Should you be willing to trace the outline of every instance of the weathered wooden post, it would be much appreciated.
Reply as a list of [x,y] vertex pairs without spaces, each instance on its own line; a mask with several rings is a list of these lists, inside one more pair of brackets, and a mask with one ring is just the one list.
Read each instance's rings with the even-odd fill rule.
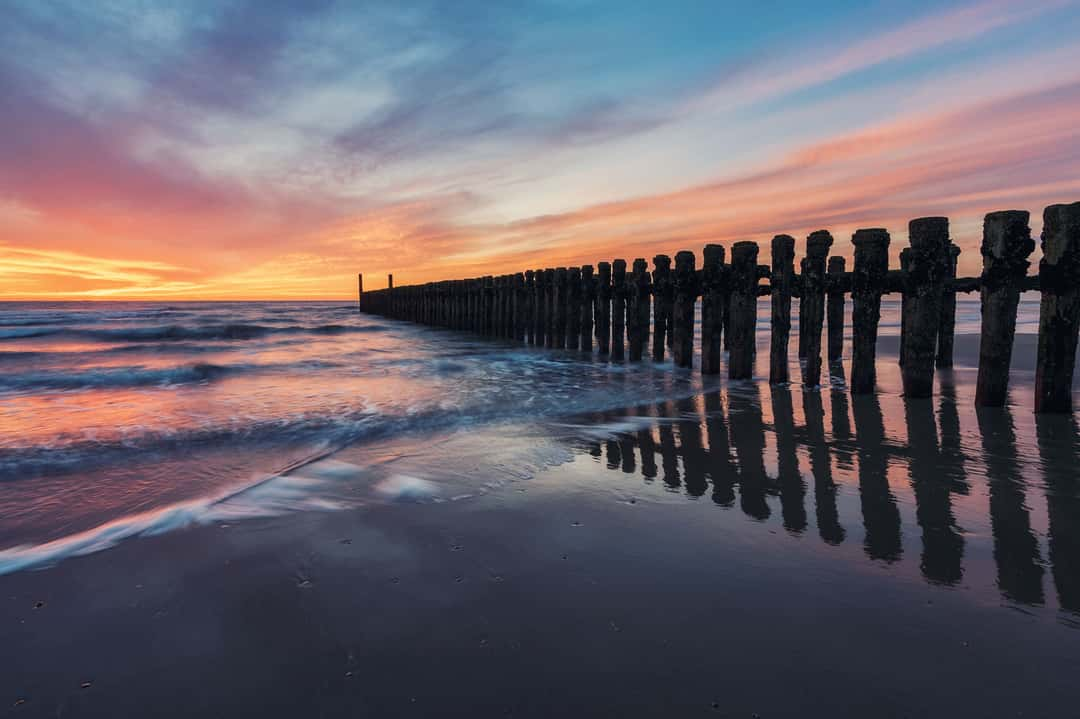
[[909,224],[909,234],[911,245],[910,267],[906,293],[910,298],[904,325],[904,339],[902,376],[905,397],[924,398],[932,396],[937,342],[940,325],[949,241],[948,219],[943,217],[913,219]]
[[503,336],[505,322],[504,318],[505,284],[505,276],[494,276],[493,282],[492,336],[497,338]]
[[568,298],[567,309],[566,342],[566,348],[574,350],[579,349],[581,309],[582,300],[581,293],[582,288],[580,267],[570,267],[567,273],[567,294]]
[[633,263],[631,290],[627,312],[627,320],[629,339],[629,361],[638,361],[642,359],[644,348],[647,343],[649,334],[650,294],[650,279],[646,260],[642,258],[636,258]]
[[612,360],[623,360],[624,356],[626,316],[628,293],[628,282],[625,260],[617,259],[612,262],[612,329],[610,355]]
[[727,304],[727,291],[724,266],[724,247],[716,244],[707,244],[703,251],[702,288],[701,357],[702,374],[718,374],[723,351],[722,336]]
[[1072,385],[1080,319],[1080,202],[1067,205],[1060,204],[1047,207],[1044,211],[1042,238],[1042,258],[1039,269],[1039,280],[1042,297],[1041,301],[1035,389],[1035,413],[1064,413],[1072,410]]
[[358,309],[363,309],[363,274],[358,272]]
[[557,308],[555,269],[544,269],[545,299],[545,348],[554,348],[556,345],[555,333],[556,321],[556,306]]
[[733,244],[730,269],[730,298],[729,321],[730,345],[728,366],[730,379],[751,379],[753,375],[755,351],[758,277],[757,270],[758,244],[754,242],[742,241]]
[[514,326],[513,339],[519,342],[523,342],[526,336],[527,328],[530,324],[528,314],[526,289],[524,273],[519,272],[513,275],[514,304],[513,314],[514,316]]
[[388,289],[391,290],[394,288],[393,281],[393,274],[388,274]]
[[[788,235],[777,235],[771,241],[771,325],[770,348],[770,384],[784,383],[789,381],[788,352],[791,323],[791,298],[794,279],[794,238]],[[800,316],[800,326],[803,321]]]
[[555,324],[553,328],[554,336],[554,348],[559,349],[566,349],[566,332],[569,302],[567,268],[560,267],[555,269]]
[[611,263],[602,260],[598,265],[598,279],[596,293],[595,329],[599,355],[604,356],[609,354],[611,343]]
[[900,323],[900,341],[898,353],[898,363],[902,368],[904,364],[904,355],[907,345],[905,337],[906,335],[907,317],[909,313],[909,308],[911,304],[910,297],[907,287],[908,278],[910,273],[911,257],[911,248],[903,248],[899,254],[900,269],[903,286],[901,292]]
[[533,270],[525,270],[524,299],[524,311],[525,333],[526,343],[531,346],[536,344],[536,329],[535,274]]
[[877,334],[880,315],[881,291],[888,269],[888,249],[890,242],[889,233],[884,228],[859,229],[853,234],[854,260],[852,283],[853,309],[852,373],[850,386],[852,394],[872,394],[877,380],[875,367]]
[[482,320],[482,334],[490,337],[493,333],[494,324],[493,319],[494,307],[495,277],[486,275],[483,279],[483,297]]
[[800,325],[805,328],[801,335],[805,345],[805,361],[802,367],[802,380],[804,387],[820,387],[821,365],[821,341],[825,312],[826,270],[827,257],[834,240],[829,231],[819,230],[810,234],[807,239],[807,253],[801,264],[802,276],[800,307]]
[[944,288],[942,298],[942,307],[937,344],[936,367],[941,368],[953,368],[955,324],[956,310],[956,292],[952,285],[957,273],[958,257],[961,251],[958,245],[950,243],[946,249],[946,258]]
[[1023,281],[1030,265],[1028,258],[1035,246],[1029,225],[1029,213],[1025,211],[1001,211],[987,214],[984,219],[982,244],[980,249],[983,260],[980,294],[982,318],[978,373],[975,400],[977,406],[1000,407],[1006,404],[1017,311]]
[[545,271],[542,269],[534,271],[534,331],[535,345],[542,348],[545,344],[546,311],[547,307],[546,300],[546,282]]
[[666,335],[672,329],[667,325],[670,313],[670,308],[674,299],[674,285],[671,275],[671,261],[669,255],[659,254],[653,257],[654,269],[652,275],[653,299],[653,320],[652,357],[654,361],[661,362],[665,359]]
[[581,270],[581,297],[579,329],[580,333],[580,340],[579,344],[581,351],[592,353],[593,319],[593,311],[596,298],[596,291],[592,265],[582,265]]
[[693,349],[695,304],[699,289],[693,252],[684,250],[677,253],[675,257],[675,264],[673,318],[673,355],[675,366],[689,368],[693,366]]
[[833,256],[828,259],[828,283],[827,308],[828,330],[828,360],[831,365],[842,361],[845,312],[844,276],[846,261],[844,257]]

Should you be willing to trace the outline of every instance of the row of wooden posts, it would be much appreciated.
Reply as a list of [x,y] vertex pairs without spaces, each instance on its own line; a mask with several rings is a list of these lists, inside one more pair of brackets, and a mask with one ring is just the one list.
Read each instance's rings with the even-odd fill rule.
[[1020,292],[1039,289],[1041,300],[1035,391],[1035,412],[1069,412],[1080,316],[1080,203],[1047,206],[1043,214],[1042,255],[1037,276],[1028,276],[1033,241],[1027,211],[993,212],[985,216],[981,252],[984,266],[980,278],[956,278],[959,248],[951,242],[947,217],[925,217],[909,222],[910,246],[900,252],[900,269],[889,270],[889,232],[884,229],[859,229],[853,234],[854,264],[848,273],[844,257],[828,256],[834,237],[824,230],[809,234],[799,272],[795,272],[795,239],[785,234],[772,238],[771,266],[759,265],[757,242],[735,242],[728,262],[722,244],[706,244],[700,270],[691,251],[679,251],[674,258],[657,254],[650,274],[646,259],[635,259],[629,271],[624,259],[578,267],[531,270],[513,274],[394,287],[391,274],[388,289],[363,292],[363,275],[359,276],[359,308],[365,312],[546,347],[592,352],[594,336],[601,356],[640,362],[648,349],[651,322],[651,359],[662,362],[669,348],[676,366],[692,367],[696,301],[701,299],[700,366],[703,374],[719,374],[724,350],[730,379],[751,379],[754,365],[758,296],[771,296],[770,383],[788,383],[792,296],[799,299],[799,350],[803,386],[817,387],[822,377],[822,331],[827,324],[826,360],[834,364],[842,358],[846,294],[852,297],[851,393],[874,392],[876,345],[882,295],[902,294],[900,362],[905,396],[930,397],[935,369],[952,366],[956,292],[981,292],[982,322],[976,405],[999,406],[1005,404]]

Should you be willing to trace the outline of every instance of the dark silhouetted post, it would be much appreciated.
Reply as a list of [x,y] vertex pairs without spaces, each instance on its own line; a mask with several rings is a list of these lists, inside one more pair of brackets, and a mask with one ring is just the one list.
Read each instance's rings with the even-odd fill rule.
[[543,347],[546,341],[547,306],[547,282],[545,270],[535,270],[534,305],[534,333],[536,346]]
[[1071,394],[1080,319],[1080,202],[1067,205],[1051,205],[1044,210],[1042,241],[1043,258],[1040,263],[1039,272],[1041,298],[1035,393],[1035,413],[1061,413],[1071,411]]
[[612,294],[611,281],[611,263],[602,260],[598,265],[598,278],[596,292],[595,321],[595,329],[599,355],[604,356],[610,353],[611,331],[611,298]]
[[532,270],[527,270],[524,274],[525,279],[524,286],[524,312],[525,334],[527,345],[536,345],[536,320],[535,315],[536,309],[535,272]]
[[525,341],[527,328],[531,327],[528,314],[528,297],[524,273],[515,273],[513,277],[514,301],[514,339],[519,342]]
[[913,219],[909,224],[909,235],[911,244],[910,267],[905,295],[910,301],[904,322],[903,354],[904,360],[902,371],[904,395],[913,398],[924,398],[932,396],[937,342],[942,311],[942,300],[948,256],[949,238],[948,219],[943,217]]
[[827,302],[828,336],[828,360],[831,365],[842,361],[845,313],[844,275],[846,262],[844,257],[830,257],[828,261]]
[[392,290],[394,288],[393,281],[393,274],[388,274],[388,289]]
[[956,292],[952,285],[952,280],[956,279],[958,259],[961,249],[955,244],[951,242],[947,248],[945,271],[944,288],[942,299],[942,307],[937,344],[937,353],[936,364],[938,368],[951,368],[953,364],[955,327],[956,305]]
[[592,353],[593,319],[593,312],[596,296],[596,292],[592,265],[582,265],[581,270],[581,297],[579,329],[580,333],[580,349],[585,352]]
[[807,253],[801,264],[802,276],[800,307],[800,325],[804,330],[799,334],[805,346],[802,379],[804,387],[816,387],[820,385],[821,367],[821,340],[825,314],[826,268],[827,257],[834,240],[829,232],[822,230],[811,233],[807,239]]
[[483,277],[483,299],[482,322],[482,335],[489,336],[493,334],[493,330],[494,294],[495,290],[494,285],[495,279],[492,275]]
[[903,248],[899,254],[900,269],[903,285],[901,293],[900,322],[900,340],[898,354],[898,363],[902,368],[904,364],[904,354],[907,347],[906,336],[907,319],[911,302],[911,295],[908,290],[907,285],[910,273],[911,259],[911,248]]
[[742,241],[733,245],[730,269],[730,322],[728,330],[731,337],[728,366],[730,379],[750,379],[753,375],[755,351],[758,277],[757,272],[758,245],[754,242]]
[[723,327],[727,304],[727,290],[724,272],[724,249],[721,245],[711,244],[705,246],[703,253],[702,285],[701,366],[703,374],[718,374],[723,350],[722,339]]
[[555,279],[556,274],[555,269],[544,269],[545,297],[546,310],[545,313],[545,348],[554,348],[557,343],[555,336],[556,332],[556,315],[557,299],[556,295],[557,291]]
[[568,298],[567,309],[566,340],[566,348],[574,350],[579,349],[581,309],[582,300],[581,293],[581,273],[579,267],[568,268],[567,277],[567,294]]
[[890,238],[886,229],[857,229],[852,240],[854,247],[854,261],[852,282],[853,308],[852,376],[850,385],[852,394],[868,394],[874,391],[876,380],[875,362],[877,333],[880,314],[881,291],[888,268],[888,249]]
[[675,258],[675,271],[673,315],[673,351],[675,366],[688,368],[692,367],[695,305],[698,292],[694,253],[688,251],[679,251]]
[[628,290],[627,284],[626,261],[621,259],[617,259],[612,262],[612,329],[610,355],[612,360],[624,360],[625,344],[625,325]]
[[627,320],[629,335],[629,361],[638,361],[642,359],[644,349],[648,341],[651,291],[650,286],[650,277],[647,266],[647,262],[642,258],[638,258],[633,261],[632,290],[627,311]]
[[666,335],[673,330],[668,324],[674,297],[674,284],[671,274],[671,261],[669,255],[659,254],[653,258],[654,269],[652,274],[653,284],[653,338],[652,359],[657,362],[663,362],[665,355]]
[[554,345],[555,349],[566,349],[566,333],[569,303],[567,268],[555,268],[555,308]]
[[785,383],[789,381],[788,353],[791,322],[791,298],[794,279],[794,238],[788,235],[777,235],[772,239],[771,250],[772,259],[771,286],[770,384]]
[[1017,311],[1023,281],[1030,265],[1028,258],[1035,246],[1029,226],[1029,213],[1025,211],[1002,211],[985,215],[981,251],[983,262],[980,296],[982,319],[978,375],[975,400],[977,406],[1000,407],[1006,404]]

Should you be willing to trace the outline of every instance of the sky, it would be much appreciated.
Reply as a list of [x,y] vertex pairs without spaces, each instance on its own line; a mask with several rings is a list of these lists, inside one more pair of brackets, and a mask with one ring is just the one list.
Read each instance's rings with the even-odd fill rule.
[[703,2],[616,0],[357,2],[260,0],[159,2],[124,0],[0,0],[0,299],[333,299],[355,297],[357,272],[373,290],[393,272],[396,285],[695,250],[710,242],[759,241],[767,263],[769,239],[778,232],[794,235],[800,257],[809,231],[828,228],[836,239],[833,253],[850,256],[850,235],[858,227],[888,227],[895,261],[912,217],[947,215],[964,275],[978,274],[982,215],[998,209],[1029,209],[1036,236],[1046,204],[1080,201],[1080,0]]

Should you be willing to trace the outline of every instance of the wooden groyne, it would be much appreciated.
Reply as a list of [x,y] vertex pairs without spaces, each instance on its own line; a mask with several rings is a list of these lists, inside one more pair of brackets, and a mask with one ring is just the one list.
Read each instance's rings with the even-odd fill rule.
[[845,305],[848,295],[852,301],[851,394],[874,392],[877,337],[882,295],[897,294],[901,297],[901,372],[905,396],[928,397],[933,392],[935,368],[951,368],[957,293],[980,292],[982,321],[976,405],[1005,405],[1020,292],[1033,289],[1041,293],[1035,391],[1035,412],[1062,413],[1072,410],[1072,384],[1080,321],[1080,202],[1046,207],[1043,217],[1042,254],[1037,276],[1027,274],[1034,245],[1026,211],[993,212],[985,217],[981,252],[984,269],[979,277],[957,278],[959,249],[950,239],[947,217],[918,218],[909,223],[910,246],[902,250],[899,269],[889,269],[890,234],[884,228],[859,229],[853,234],[854,260],[850,273],[843,257],[828,257],[834,238],[824,229],[808,235],[797,273],[795,269],[796,239],[780,234],[771,241],[771,265],[758,265],[758,243],[745,241],[733,243],[728,263],[724,246],[711,243],[704,248],[700,270],[693,251],[679,251],[673,266],[669,255],[655,255],[651,272],[645,258],[634,259],[629,270],[623,258],[580,267],[529,270],[522,273],[394,287],[391,274],[387,289],[364,292],[362,276],[358,277],[360,311],[544,347],[594,352],[612,360],[642,361],[646,353],[659,363],[670,350],[675,366],[693,367],[696,305],[701,300],[700,367],[703,374],[719,374],[721,351],[728,351],[727,369],[730,379],[751,379],[754,368],[758,296],[771,296],[770,383],[788,383],[792,298],[799,299],[798,347],[804,387],[821,384],[824,332],[826,360],[834,369],[843,356]]

